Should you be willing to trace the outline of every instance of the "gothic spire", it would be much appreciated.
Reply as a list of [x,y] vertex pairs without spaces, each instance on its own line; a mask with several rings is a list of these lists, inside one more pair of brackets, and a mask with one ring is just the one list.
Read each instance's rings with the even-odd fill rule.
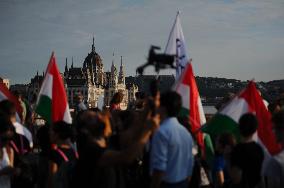
[[121,55],[121,59],[120,70],[120,74],[124,75],[123,67],[124,69],[123,65],[123,62],[122,57]]
[[72,57],[72,61],[71,68],[73,68],[73,55]]
[[114,52],[113,50],[113,55],[112,62],[112,66],[114,66]]
[[112,74],[117,74],[116,65],[115,67],[114,60],[114,53],[113,51],[113,56],[111,70]]
[[122,55],[121,57],[121,62],[119,74],[118,82],[122,84],[125,84],[125,78],[124,73],[122,59]]
[[93,39],[92,48],[92,52],[95,52],[94,40],[94,36],[93,34]]
[[67,56],[66,58],[65,71],[66,73],[68,70]]

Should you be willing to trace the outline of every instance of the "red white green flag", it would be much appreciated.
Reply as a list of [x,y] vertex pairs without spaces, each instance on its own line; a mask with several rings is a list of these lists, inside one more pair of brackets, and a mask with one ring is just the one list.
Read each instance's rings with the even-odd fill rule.
[[31,132],[24,126],[18,122],[22,122],[21,121],[19,114],[21,114],[23,110],[21,105],[17,98],[15,97],[3,83],[0,83],[0,101],[4,100],[8,100],[12,102],[15,106],[16,110],[16,116],[17,122],[14,122],[13,124],[15,128],[16,133],[17,133],[24,136],[28,139],[29,142],[31,147],[33,146],[33,141]]
[[67,123],[72,123],[71,115],[70,114],[69,107],[64,86],[62,77],[57,66],[55,56],[53,51],[46,72],[45,77],[40,90],[38,97],[36,109],[36,112],[43,117],[47,121],[50,123],[58,121],[64,121]]
[[237,137],[239,137],[238,121],[243,114],[248,113],[252,113],[256,115],[258,122],[258,126],[257,133],[254,139],[268,150],[270,154],[277,154],[281,149],[281,145],[277,144],[275,136],[272,129],[271,114],[267,109],[259,92],[256,87],[255,82],[251,81],[246,88],[230,101],[222,110],[217,113],[207,125],[203,127],[202,131],[209,133],[213,138],[220,134],[225,132],[229,132],[233,133]]
[[8,100],[12,102],[15,105],[17,113],[17,120],[20,122],[22,121],[18,118],[20,117],[18,114],[21,114],[23,110],[22,107],[17,99],[9,90],[6,86],[6,85],[0,82],[0,101],[4,100]]
[[206,123],[206,121],[202,105],[201,100],[197,86],[194,75],[191,62],[189,62],[186,66],[186,67],[181,76],[179,80],[175,85],[174,88],[178,94],[179,93],[182,97],[182,100],[183,114],[189,114],[189,121],[191,128],[192,131],[196,136],[197,141],[203,152],[204,147],[203,134],[200,130],[201,126],[202,125]]

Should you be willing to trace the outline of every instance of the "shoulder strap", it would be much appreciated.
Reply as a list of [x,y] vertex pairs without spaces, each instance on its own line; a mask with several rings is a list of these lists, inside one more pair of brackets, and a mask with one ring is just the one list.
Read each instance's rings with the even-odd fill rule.
[[75,154],[76,159],[80,158],[79,157],[78,150],[77,152],[77,147],[76,143],[75,143],[71,145],[71,147],[73,150]]
[[66,162],[70,161],[69,160],[67,156],[65,154],[60,148],[57,147],[53,149],[58,152],[64,160]]
[[20,152],[14,141],[10,141],[10,143],[12,147],[15,151],[16,153],[20,153]]
[[75,150],[74,149],[76,159],[80,158],[79,157],[79,155],[77,151]]

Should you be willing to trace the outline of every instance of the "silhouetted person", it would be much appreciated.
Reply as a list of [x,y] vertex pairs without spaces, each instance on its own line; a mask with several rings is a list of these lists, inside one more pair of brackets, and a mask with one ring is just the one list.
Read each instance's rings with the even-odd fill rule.
[[264,154],[263,150],[260,145],[253,140],[253,136],[256,131],[258,126],[258,122],[254,114],[248,113],[242,116],[239,121],[239,128],[242,139],[241,143],[237,144],[233,149],[231,155],[231,168],[232,180],[237,186],[242,187],[247,187],[252,188],[261,183],[261,173],[262,165],[264,158]]
[[118,93],[115,93],[110,102],[110,109],[111,111],[116,110],[121,110],[120,104],[123,100],[123,94],[120,92],[116,92]]
[[[280,153],[272,157],[268,163],[267,168],[263,171],[265,172],[265,176],[267,176],[269,183],[271,183],[270,187],[280,188],[284,187],[284,148]],[[284,110],[281,110],[273,115],[272,119],[274,131],[278,144],[279,143],[284,147]]]

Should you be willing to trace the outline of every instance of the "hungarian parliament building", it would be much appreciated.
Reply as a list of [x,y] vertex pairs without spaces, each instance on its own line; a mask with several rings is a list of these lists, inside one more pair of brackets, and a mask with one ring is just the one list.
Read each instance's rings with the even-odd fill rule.
[[[112,98],[115,93],[119,92],[123,94],[123,100],[120,105],[121,109],[125,109],[136,100],[135,93],[139,91],[149,94],[149,85],[153,80],[157,79],[157,75],[148,75],[130,76],[126,77],[124,68],[124,64],[122,56],[120,57],[119,70],[112,59],[111,71],[104,72],[104,65],[101,57],[96,51],[93,37],[93,42],[90,51],[80,67],[75,67],[72,59],[71,65],[68,65],[67,58],[66,59],[64,73],[61,74],[64,81],[69,104],[70,108],[74,108],[76,104],[76,96],[80,93],[83,95],[85,104],[90,108],[109,106]],[[22,93],[29,101],[33,101],[40,90],[41,84],[44,78],[44,73],[41,74],[37,73],[28,84],[18,84],[11,86],[10,90],[17,90]],[[169,89],[174,82],[174,75],[159,75],[160,85],[161,91]]]
[[[138,92],[138,88],[136,84],[132,84],[126,87],[125,80],[125,75],[123,61],[121,56],[119,71],[113,61],[110,72],[104,72],[104,65],[102,59],[95,49],[94,42],[94,37],[93,39],[93,43],[90,51],[85,59],[81,67],[75,67],[73,64],[73,57],[72,59],[71,66],[68,66],[67,57],[66,59],[65,68],[62,74],[70,107],[75,107],[76,97],[80,92],[84,97],[84,101],[89,108],[99,107],[98,106],[100,102],[105,106],[109,106],[111,100],[113,96],[116,92],[121,92],[123,95],[123,100],[121,104],[120,103],[122,109],[126,109],[129,103],[135,100],[135,93]],[[41,83],[45,75],[39,75],[38,72],[35,77],[31,79],[31,83],[28,86],[27,90],[27,94],[29,98],[39,92]]]

